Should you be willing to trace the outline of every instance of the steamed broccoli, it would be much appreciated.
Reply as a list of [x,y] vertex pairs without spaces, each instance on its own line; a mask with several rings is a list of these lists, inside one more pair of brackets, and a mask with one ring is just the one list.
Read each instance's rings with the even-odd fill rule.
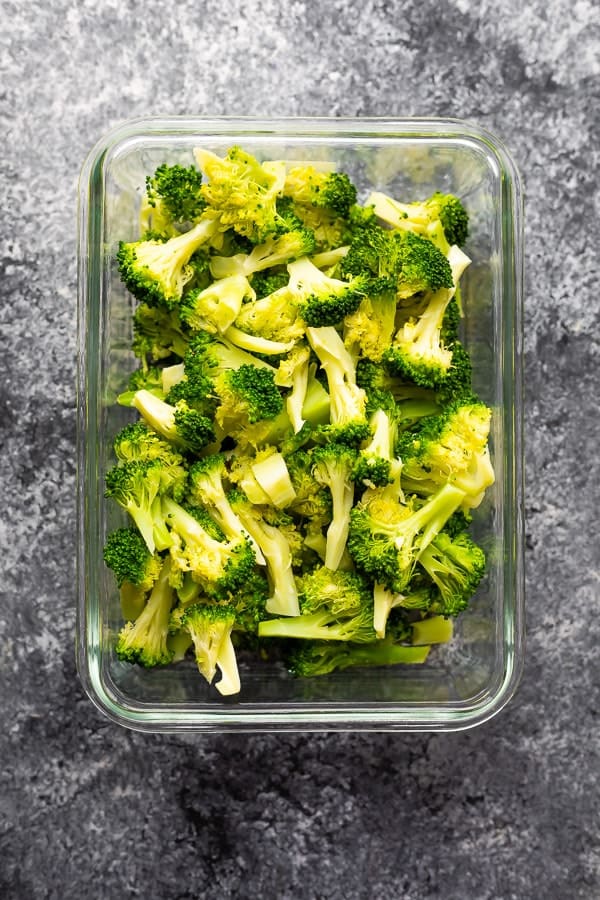
[[461,201],[454,195],[437,192],[423,202],[401,203],[380,192],[373,192],[366,202],[372,205],[376,216],[393,227],[422,235],[438,243],[443,252],[447,252],[448,246],[454,245],[463,246],[468,236],[468,215]]
[[174,591],[170,584],[170,562],[168,558],[164,562],[144,609],[134,622],[128,621],[120,632],[116,646],[116,653],[120,660],[132,663],[137,663],[145,667],[151,667],[168,664],[171,660],[172,654],[167,645],[170,613],[174,598]]
[[141,219],[142,229],[165,234],[169,236],[176,234],[185,226],[195,222],[200,218],[206,206],[205,202],[200,193],[202,178],[201,173],[193,166],[185,167],[178,164],[173,165],[161,164],[155,171],[153,175],[146,178],[146,192]]
[[200,222],[187,232],[164,241],[153,239],[120,243],[117,259],[122,280],[136,298],[151,305],[162,304],[170,309],[180,301],[185,287],[194,274],[193,270],[188,264],[193,253],[204,243],[212,237],[217,227],[215,221],[207,220]]
[[465,493],[447,483],[420,506],[413,502],[397,503],[376,491],[365,501],[361,501],[351,510],[348,548],[357,568],[394,592],[403,592],[409,583],[420,554],[431,541],[443,528],[445,523],[461,504]]
[[429,609],[445,616],[456,616],[466,608],[485,571],[485,553],[465,532],[453,538],[443,532],[434,538],[419,556],[419,563],[439,589],[440,600],[432,603]]
[[185,400],[178,401],[174,406],[156,397],[147,391],[143,390],[137,392],[133,399],[133,405],[143,417],[147,423],[159,433],[177,446],[197,453],[216,440],[212,421],[208,418],[189,406]]
[[283,189],[283,195],[292,199],[298,205],[326,208],[343,217],[347,216],[351,207],[356,201],[356,189],[345,173],[331,172],[320,172],[313,166],[292,166],[287,173]]
[[310,255],[315,250],[314,238],[310,230],[302,228],[267,238],[264,243],[254,247],[249,254],[237,254],[229,257],[213,256],[210,263],[210,268],[214,278],[223,278],[229,276],[238,275],[249,277],[276,266],[290,263],[298,258]]
[[393,417],[383,409],[377,409],[373,414],[369,422],[372,432],[372,437],[368,444],[361,449],[354,465],[352,475],[354,481],[368,487],[380,487],[391,482],[391,463],[393,458],[397,431]]
[[353,667],[385,666],[403,664],[423,664],[431,651],[429,646],[409,646],[399,643],[395,643],[393,638],[381,640],[375,640],[369,643],[335,642],[327,640],[303,641],[291,649],[286,660],[290,672],[295,676],[301,678],[310,678]]
[[142,591],[146,592],[150,590],[159,576],[162,561],[158,554],[150,552],[143,538],[136,527],[122,527],[115,530],[108,535],[104,549],[103,556],[106,565],[113,571],[119,587],[125,582],[135,585]]
[[332,499],[332,520],[328,527],[325,563],[330,570],[337,570],[345,550],[350,523],[350,515],[354,500],[353,474],[356,463],[356,451],[343,443],[330,443],[314,449],[312,456],[314,478],[329,489]]
[[153,362],[167,359],[174,354],[182,359],[185,355],[188,344],[189,336],[177,309],[168,309],[143,303],[137,305],[133,315],[133,326],[134,334],[132,349],[135,355],[142,359],[148,359]]
[[203,331],[223,333],[233,324],[241,309],[245,298],[253,299],[254,293],[247,279],[240,275],[233,275],[215,281],[210,285],[202,290],[188,292],[182,301],[180,309],[181,318],[189,327],[193,331]]
[[301,317],[309,326],[317,328],[334,325],[342,321],[345,316],[355,312],[361,300],[368,292],[371,279],[367,275],[350,276],[349,282],[327,276],[305,256],[288,265],[289,279],[288,288],[294,299]]
[[195,659],[199,671],[210,685],[213,681],[218,667],[221,672],[221,680],[215,685],[222,695],[227,695],[239,692],[240,684],[235,653],[231,639],[231,635],[235,622],[235,611],[228,606],[208,604],[196,604],[187,608],[182,618],[182,625],[189,633],[193,642]]

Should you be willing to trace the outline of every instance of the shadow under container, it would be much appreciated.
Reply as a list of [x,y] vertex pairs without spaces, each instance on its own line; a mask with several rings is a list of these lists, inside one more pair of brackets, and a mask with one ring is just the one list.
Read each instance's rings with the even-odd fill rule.
[[[77,654],[80,677],[90,698],[111,720],[135,729],[152,732],[303,731],[350,730],[397,731],[444,731],[464,729],[487,721],[507,703],[517,686],[523,660],[524,638],[521,315],[522,297],[522,197],[519,177],[510,155],[496,137],[472,124],[450,119],[353,119],[149,118],[126,122],[104,137],[89,155],[81,174],[79,199],[78,592]],[[146,178],[162,162],[190,165],[196,145],[222,155],[234,144],[263,159],[321,161],[348,173],[359,189],[359,203],[374,189],[406,202],[425,198],[435,190],[458,194],[470,214],[470,235],[464,249],[473,261],[460,281],[464,314],[461,337],[473,360],[474,389],[493,410],[490,447],[497,480],[474,515],[472,534],[487,554],[487,572],[468,610],[457,619],[452,643],[433,648],[425,665],[347,670],[311,679],[295,679],[280,666],[240,659],[241,694],[224,699],[198,674],[193,660],[160,669],[145,670],[118,660],[113,647],[122,623],[117,587],[101,556],[107,532],[126,522],[120,510],[104,499],[104,475],[112,463],[112,438],[133,415],[115,403],[136,363],[131,351],[133,300],[120,282],[114,259],[119,241],[139,238],[138,212]]]

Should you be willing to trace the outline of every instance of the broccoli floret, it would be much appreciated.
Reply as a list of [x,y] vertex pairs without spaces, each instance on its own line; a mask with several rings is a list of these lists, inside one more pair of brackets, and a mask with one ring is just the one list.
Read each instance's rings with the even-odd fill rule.
[[235,591],[247,578],[252,572],[256,561],[251,543],[242,531],[231,540],[220,541],[213,538],[190,507],[184,508],[169,498],[163,498],[163,513],[171,534],[170,552],[174,569],[178,577],[187,572],[191,572],[193,577],[208,594],[220,595]]
[[258,632],[260,638],[273,637],[296,638],[312,641],[316,640],[349,641],[360,643],[367,643],[376,639],[373,627],[373,604],[367,591],[362,603],[358,607],[353,593],[348,598],[348,605],[344,607],[342,595],[336,605],[336,611],[332,610],[328,604],[324,603],[316,611],[303,613],[297,616],[266,620],[259,623]]
[[343,217],[347,216],[352,205],[356,203],[356,189],[350,180],[347,174],[336,172],[320,172],[312,166],[292,166],[286,175],[283,191],[283,195],[291,198],[294,204],[325,208]]
[[113,442],[113,449],[120,462],[159,460],[168,468],[180,467],[176,475],[184,481],[186,476],[184,459],[180,453],[168,442],[162,439],[154,430],[150,428],[142,420],[129,424],[119,431]]
[[156,397],[146,390],[136,392],[132,405],[136,408],[150,427],[177,446],[199,453],[203,448],[215,441],[215,435],[212,422],[209,418],[189,406],[185,400],[178,401],[174,406]]
[[225,372],[216,380],[215,384],[220,403],[216,411],[216,421],[225,433],[235,434],[236,430],[248,424],[252,425],[263,420],[274,420],[284,408],[283,398],[274,380],[275,372],[266,368],[243,364],[237,369],[232,369]]
[[396,314],[396,299],[395,292],[389,289],[374,293],[373,284],[369,289],[369,295],[362,298],[358,307],[354,312],[346,316],[344,323],[343,337],[345,346],[353,356],[375,361],[380,361],[385,350],[390,347],[394,335]]
[[464,493],[454,486],[447,484],[420,506],[413,502],[401,503],[395,502],[385,495],[385,488],[376,490],[365,500],[360,502],[351,510],[348,549],[358,569],[367,574],[393,592],[402,593],[408,586],[420,554],[430,542],[442,529],[446,521],[464,500]]
[[384,409],[393,416],[398,430],[404,430],[425,416],[434,415],[440,411],[440,404],[435,390],[419,386],[390,374],[384,366],[368,359],[363,358],[358,360],[356,371],[357,384],[367,392],[367,414],[372,415],[377,409]]
[[214,256],[211,260],[210,267],[214,278],[221,278],[237,274],[247,277],[279,265],[290,263],[298,258],[307,256],[314,252],[315,245],[312,232],[304,227],[276,236],[272,236],[263,243],[257,246],[248,254],[239,254],[229,257]]
[[330,402],[330,428],[323,432],[331,439],[357,445],[371,434],[366,416],[366,392],[356,385],[356,371],[355,364],[334,327],[330,326],[323,328],[307,328],[307,337],[311,346],[318,357],[328,382]]
[[208,181],[202,184],[201,193],[209,208],[209,212],[218,216],[220,227],[232,228],[239,234],[256,244],[263,242],[270,235],[286,229],[285,223],[277,212],[276,201],[282,190],[285,177],[285,167],[283,163],[267,161],[261,164],[256,158],[238,147],[231,147],[223,159],[203,148],[196,148],[194,152],[196,160]]
[[195,659],[199,671],[210,685],[213,681],[218,667],[221,672],[221,681],[217,682],[216,687],[224,696],[239,692],[240,684],[235,653],[231,639],[231,635],[235,622],[235,611],[229,606],[206,604],[194,604],[186,609],[182,619],[182,625],[189,633],[193,642]]
[[286,286],[267,296],[244,305],[241,310],[235,324],[242,331],[269,340],[284,342],[293,342],[303,338],[305,330],[305,324],[301,317],[296,303],[296,299]]
[[162,307],[151,306],[146,303],[139,303],[133,314],[133,324],[134,336],[132,346],[132,350],[137,357],[155,362],[169,358],[173,354],[183,359],[187,349],[189,337],[182,323],[178,310],[174,309],[169,310]]
[[373,414],[369,422],[372,433],[372,437],[368,445],[361,449],[354,465],[352,473],[353,480],[357,483],[361,483],[366,487],[381,487],[392,482],[391,463],[393,458],[397,432],[394,420],[384,409],[378,409]]
[[180,313],[182,320],[194,331],[205,331],[223,333],[234,323],[246,298],[252,299],[254,294],[246,277],[239,275],[234,275],[217,280],[202,290],[188,292],[184,297],[181,304]]
[[201,173],[193,166],[185,167],[178,164],[173,165],[161,164],[152,175],[146,177],[146,194],[142,217],[142,228],[164,233],[168,235],[175,234],[185,225],[197,221],[205,210],[206,204],[200,193],[202,178]]
[[332,499],[332,520],[328,527],[326,537],[327,541],[325,563],[330,570],[337,570],[342,559],[346,545],[350,523],[350,514],[354,500],[353,472],[356,461],[356,452],[347,445],[340,443],[331,443],[321,447],[315,448],[312,455],[313,463],[313,473],[316,480],[330,490]]
[[264,508],[252,504],[241,490],[236,490],[229,493],[229,501],[234,511],[241,521],[245,529],[259,546],[266,561],[271,592],[266,604],[267,611],[276,615],[295,616],[299,614],[298,594],[292,567],[293,563],[292,552],[289,541],[281,529],[268,523],[265,519]]
[[333,615],[340,615],[345,616],[361,610],[363,606],[371,604],[371,590],[369,584],[360,574],[349,571],[332,570],[325,565],[316,567],[313,571],[302,576],[298,580],[301,609],[302,615],[308,615],[326,609]]
[[119,588],[126,582],[135,585],[142,591],[146,592],[150,590],[159,576],[162,560],[156,553],[150,553],[146,543],[137,528],[133,527],[116,529],[108,535],[104,549],[103,556],[105,563],[113,571]]
[[163,369],[155,366],[148,366],[144,365],[132,372],[128,380],[128,389],[120,393],[117,397],[118,405],[131,407],[136,392],[143,389],[148,391],[161,399],[165,399],[165,393],[163,385]]
[[150,552],[154,554],[157,544],[155,530],[156,526],[154,502],[160,495],[163,488],[165,470],[161,460],[152,460],[127,462],[114,467],[107,472],[105,497],[113,499],[130,515],[140,532]]
[[394,288],[398,299],[407,298],[422,291],[453,287],[452,273],[448,259],[431,241],[409,231],[391,231],[375,225],[370,228],[364,228],[355,239],[341,263],[342,277],[365,276],[381,278]]
[[494,483],[494,473],[487,444],[490,430],[491,410],[482,402],[472,398],[466,398],[449,404],[437,415],[423,418],[413,431],[404,432],[398,443],[398,452],[403,461],[402,484],[406,490],[426,495],[434,492],[441,485],[450,482],[466,493],[465,503],[467,508],[478,506],[486,489]]
[[[189,471],[189,496],[192,503],[196,506],[203,506],[208,509],[226,538],[230,540],[235,540],[245,533],[244,526],[231,507],[224,488],[223,479],[226,475],[225,457],[221,454],[213,454],[199,460],[192,465]],[[250,537],[257,563],[264,565],[265,561],[258,544]]]
[[288,508],[294,514],[310,520],[320,528],[330,523],[332,516],[332,501],[331,492],[316,479],[313,473],[313,462],[312,453],[304,450],[296,450],[286,460],[295,495]]
[[456,616],[466,608],[484,573],[486,563],[484,551],[465,532],[453,538],[442,531],[420,554],[419,563],[439,589],[439,600],[431,604],[430,611],[439,613],[445,616]]
[[[257,300],[269,295],[282,288],[287,286],[289,279],[289,274],[286,269],[270,268],[266,270],[253,273],[251,277],[251,285],[256,295]],[[301,254],[306,256],[306,253]]]
[[437,192],[426,200],[409,203],[401,203],[380,192],[374,192],[369,196],[367,203],[373,205],[376,216],[393,227],[417,233],[437,242],[443,252],[447,252],[448,246],[453,245],[463,246],[468,236],[468,213],[459,199],[454,195]]
[[188,264],[193,253],[214,234],[217,226],[215,221],[207,220],[200,222],[189,231],[163,242],[155,240],[144,240],[127,243],[121,241],[117,255],[117,259],[122,280],[135,297],[151,305],[162,304],[170,309],[180,301],[185,287],[193,275],[193,270]]
[[334,325],[341,322],[343,318],[356,310],[361,300],[368,292],[371,279],[366,276],[351,277],[350,281],[344,281],[327,276],[305,256],[288,265],[289,279],[289,291],[294,298],[300,315],[309,326],[317,328]]
[[168,664],[172,658],[172,653],[167,644],[170,614],[174,599],[174,592],[169,582],[170,572],[170,562],[167,558],[153,587],[146,605],[134,622],[128,621],[119,634],[116,646],[116,653],[119,659],[131,663],[137,663],[145,667],[151,667]]
[[408,646],[397,643],[391,638],[367,643],[358,644],[327,641],[304,641],[290,651],[286,660],[289,671],[296,677],[305,678],[328,674],[336,670],[343,670],[350,667],[365,667],[404,664],[421,664],[425,662],[430,651],[430,646]]

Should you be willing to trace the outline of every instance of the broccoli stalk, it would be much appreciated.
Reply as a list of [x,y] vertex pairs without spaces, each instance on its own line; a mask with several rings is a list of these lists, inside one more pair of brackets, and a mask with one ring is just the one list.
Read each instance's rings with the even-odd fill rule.
[[366,392],[356,385],[356,371],[354,363],[335,328],[330,326],[325,328],[308,328],[306,333],[310,344],[316,354],[327,377],[330,401],[330,421],[332,428],[326,433],[335,440],[359,443],[369,436],[370,432],[366,416]]
[[352,477],[356,460],[356,453],[352,448],[340,443],[332,443],[314,449],[313,456],[313,475],[319,483],[329,488],[332,499],[332,519],[326,534],[327,541],[325,563],[329,569],[336,570],[340,565],[346,546],[350,524],[350,515],[354,500],[354,488]]
[[391,463],[393,458],[396,439],[396,427],[392,418],[384,409],[378,409],[372,415],[369,423],[372,431],[372,437],[367,446],[361,449],[353,469],[352,476],[355,482],[361,483],[367,487],[382,487],[392,481],[391,472]]
[[366,605],[359,609],[353,607],[346,613],[342,610],[335,613],[325,606],[316,611],[292,617],[266,620],[259,623],[258,632],[259,637],[276,637],[314,640],[348,641],[366,643],[375,640],[376,636],[373,627],[373,612],[372,605]]
[[430,650],[430,646],[408,646],[395,643],[393,637],[362,644],[344,643],[328,641],[305,641],[291,651],[287,659],[288,668],[295,677],[308,678],[327,674],[336,670],[343,670],[350,667],[360,667],[383,666],[403,664],[421,664],[425,662]]
[[[236,321],[235,326],[240,331],[248,335],[283,344],[290,344],[303,338],[306,326],[299,314],[295,299],[287,285],[268,295],[244,305]],[[241,338],[237,334],[237,343]]]
[[166,558],[144,609],[134,622],[128,621],[119,634],[116,646],[116,653],[119,659],[132,663],[137,663],[145,667],[151,667],[168,664],[171,660],[172,654],[167,645],[170,613],[174,598],[174,591],[170,584],[170,560]]
[[177,446],[197,452],[201,451],[204,447],[214,442],[215,436],[211,420],[189,407],[185,400],[180,400],[173,406],[164,401],[144,389],[135,394],[132,404],[151,427]]
[[199,671],[210,685],[213,681],[218,666],[222,674],[221,681],[215,685],[224,696],[240,692],[240,683],[235,652],[230,638],[235,622],[235,612],[230,606],[195,604],[186,609],[182,619],[183,626],[189,633],[193,642],[195,659]]
[[297,590],[292,567],[292,554],[289,542],[281,529],[266,522],[260,507],[253,506],[239,489],[229,495],[231,504],[246,530],[259,546],[266,561],[269,580],[271,588],[271,594],[266,603],[266,609],[269,613],[286,616],[297,616],[300,610]]
[[186,284],[193,276],[193,269],[187,265],[192,255],[200,246],[211,238],[216,231],[217,223],[210,220],[204,220],[195,225],[192,229],[165,242],[152,239],[120,244],[117,259],[122,280],[135,297],[152,305],[158,303],[171,308],[180,301]]
[[249,254],[236,254],[232,256],[212,256],[210,264],[211,272],[214,278],[222,278],[235,275],[249,277],[256,273],[281,265],[289,263],[294,260],[311,254],[314,249],[314,239],[312,234],[308,229],[300,228],[280,235],[270,237],[263,243],[253,248]]
[[300,344],[295,346],[281,362],[274,380],[277,385],[292,389],[286,398],[286,409],[295,434],[299,432],[306,421],[303,415],[303,409],[307,394],[310,370],[310,351],[308,345]]
[[180,311],[181,318],[192,330],[223,334],[232,325],[239,314],[243,303],[246,298],[253,299],[255,295],[247,279],[240,275],[233,275],[215,281],[205,289],[198,291],[190,291],[182,301]]

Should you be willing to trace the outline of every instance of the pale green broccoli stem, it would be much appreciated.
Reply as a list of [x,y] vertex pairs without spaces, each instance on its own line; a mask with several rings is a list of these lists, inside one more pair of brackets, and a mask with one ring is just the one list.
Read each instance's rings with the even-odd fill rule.
[[266,602],[266,608],[269,613],[288,616],[296,616],[300,614],[298,593],[292,567],[292,557],[288,542],[278,528],[269,525],[263,521],[259,522],[251,515],[246,515],[242,510],[239,514],[245,528],[261,549],[267,563],[267,569],[273,592]]
[[413,624],[412,635],[412,644],[417,645],[428,645],[438,643],[445,643],[451,640],[453,633],[453,624],[451,619],[444,618],[443,616],[435,616],[418,621]]
[[381,584],[375,583],[373,592],[374,604],[374,617],[373,621],[374,629],[378,638],[384,638],[385,636],[388,617],[392,609],[397,606],[401,605],[404,595],[391,592]]
[[182,381],[185,375],[185,371],[184,362],[163,368],[161,374],[162,386],[162,390],[165,396],[166,396],[174,385]]
[[228,696],[239,693],[241,686],[235,650],[229,633],[224,638],[217,654],[216,663],[221,673],[221,679],[214,685],[222,696]]
[[145,665],[151,666],[165,663],[170,657],[166,642],[168,633],[171,609],[175,595],[174,590],[169,583],[171,565],[170,558],[167,557],[144,608],[134,623],[128,622],[120,633],[117,646],[118,652],[125,656],[132,648],[136,651],[140,647],[139,661]]
[[364,419],[366,403],[366,392],[356,385],[356,371],[354,362],[336,329],[332,326],[317,328],[308,327],[306,332],[309,342],[320,361],[327,378],[329,389],[331,425],[342,424],[355,419]]
[[350,524],[350,513],[353,506],[354,496],[353,484],[343,477],[333,476],[329,483],[332,496],[332,520],[326,532],[326,550],[325,563],[326,567],[334,571],[338,569],[346,548]]
[[175,420],[175,408],[158,398],[149,391],[143,389],[136,392],[131,403],[153,429],[172,442],[181,443]]
[[182,536],[186,542],[190,541],[198,543],[208,552],[209,550],[221,556],[224,548],[223,544],[209,535],[196,519],[179,505],[168,497],[163,497],[162,504],[165,517],[174,530]]
[[310,352],[308,346],[298,346],[288,357],[281,362],[275,378],[275,383],[284,387],[290,387],[291,391],[286,400],[286,409],[295,434],[300,431],[306,420],[303,416],[303,408],[307,397],[310,369]]
[[383,409],[378,409],[372,415],[369,423],[372,430],[372,438],[370,442],[362,452],[368,456],[377,456],[391,461],[394,453],[395,439],[396,430],[387,413]]
[[[202,501],[209,509],[215,520],[229,540],[237,540],[245,531],[243,524],[232,508],[222,487],[222,482],[219,476],[217,489],[211,490],[208,478],[204,483],[204,488],[202,492]],[[260,547],[250,534],[250,541],[254,551],[256,562],[260,565],[266,565],[265,560]]]
[[255,295],[246,277],[238,275],[233,275],[216,281],[197,295],[194,302],[194,314],[190,324],[197,329],[201,326],[208,331],[217,331],[222,334],[230,328],[239,314],[245,297],[254,299]]
[[293,486],[285,460],[282,454],[274,451],[271,455],[252,464],[251,469],[261,489],[265,491],[271,503],[275,506],[282,509],[290,505],[297,495]]
[[311,263],[317,268],[322,269],[334,268],[347,254],[350,248],[348,245],[325,251],[321,253],[315,254],[309,257]]
[[232,324],[225,332],[225,336],[231,343],[240,348],[249,352],[267,355],[278,355],[290,352],[294,346],[294,341],[285,342],[275,341],[246,333]]
[[180,296],[185,284],[192,277],[193,271],[187,272],[185,267],[193,254],[200,246],[211,238],[217,229],[217,222],[210,220],[203,220],[188,231],[176,237],[171,238],[165,243],[153,241],[142,241],[135,245],[135,255],[138,266],[142,269],[146,269],[149,274],[159,279],[169,274],[173,293]]
[[[442,288],[433,294],[424,312],[416,321],[412,320],[402,326],[395,340],[401,345],[409,344],[413,346],[417,354],[427,358],[437,347],[439,333],[446,308],[452,296],[452,291]],[[439,353],[440,361],[445,368],[449,368],[452,358],[452,351],[446,348],[439,347]]]

